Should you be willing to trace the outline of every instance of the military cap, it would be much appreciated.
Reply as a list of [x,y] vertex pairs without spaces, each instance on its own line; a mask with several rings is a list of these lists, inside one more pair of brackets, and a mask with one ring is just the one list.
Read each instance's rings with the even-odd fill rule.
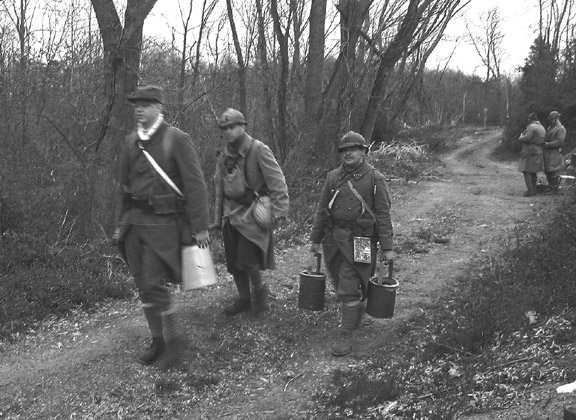
[[133,103],[139,101],[155,102],[163,104],[164,100],[163,95],[163,90],[160,86],[148,85],[146,86],[138,86],[132,94],[128,97],[128,101],[133,102]]
[[242,113],[238,110],[231,108],[227,108],[223,113],[221,117],[218,122],[219,127],[222,129],[235,125],[242,124],[247,125],[246,121]]

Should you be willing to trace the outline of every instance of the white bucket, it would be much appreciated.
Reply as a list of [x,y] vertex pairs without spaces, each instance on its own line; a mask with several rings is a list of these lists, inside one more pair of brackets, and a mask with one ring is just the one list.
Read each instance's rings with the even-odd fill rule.
[[191,246],[186,246],[182,248],[182,286],[184,291],[188,291],[213,285],[217,283],[216,273],[210,251],[208,247],[200,248],[196,245]]

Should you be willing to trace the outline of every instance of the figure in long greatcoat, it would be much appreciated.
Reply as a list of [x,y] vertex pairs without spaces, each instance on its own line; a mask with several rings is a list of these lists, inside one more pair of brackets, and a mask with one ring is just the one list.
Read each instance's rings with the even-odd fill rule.
[[217,161],[215,180],[215,214],[212,228],[222,229],[227,268],[232,275],[239,295],[232,304],[224,308],[224,314],[232,316],[249,310],[253,316],[267,310],[269,290],[261,271],[274,268],[274,253],[273,232],[283,224],[288,215],[289,205],[288,190],[283,172],[269,147],[246,133],[246,120],[240,111],[230,108],[224,111],[219,121],[225,143]]
[[560,152],[560,149],[564,142],[566,137],[566,129],[561,123],[559,118],[561,114],[556,111],[552,111],[549,115],[548,120],[550,121],[551,125],[546,132],[546,134],[543,145],[545,173],[547,178],[550,193],[555,195],[559,194],[560,178],[560,174],[566,166],[563,157]]
[[523,195],[528,197],[536,195],[537,172],[544,172],[544,158],[542,149],[542,145],[544,141],[545,129],[539,121],[537,117],[536,113],[530,113],[528,117],[528,124],[524,132],[519,136],[519,140],[522,144],[521,156],[519,162],[519,171],[523,172],[525,184],[528,190]]

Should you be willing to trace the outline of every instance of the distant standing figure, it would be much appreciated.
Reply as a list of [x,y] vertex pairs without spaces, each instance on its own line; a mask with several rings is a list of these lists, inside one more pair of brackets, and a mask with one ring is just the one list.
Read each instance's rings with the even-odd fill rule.
[[544,160],[545,172],[549,187],[549,193],[555,195],[559,194],[560,177],[560,173],[565,167],[564,159],[560,153],[560,149],[566,137],[566,129],[561,123],[559,118],[561,114],[556,111],[552,111],[549,115],[548,120],[550,121],[551,125],[546,132],[543,146],[544,150]]
[[528,116],[528,124],[525,130],[520,136],[518,140],[523,144],[519,164],[519,169],[523,174],[527,190],[523,195],[527,197],[536,195],[537,172],[544,172],[544,160],[542,148],[546,131],[538,119],[536,113],[530,113]]
[[[383,175],[364,159],[369,147],[364,137],[350,130],[340,141],[338,150],[342,161],[342,165],[328,173],[319,201],[311,235],[311,252],[317,254],[322,243],[327,268],[336,290],[336,294],[341,303],[341,324],[338,336],[331,345],[331,351],[334,356],[343,356],[351,353],[353,332],[359,326],[365,310],[364,301],[369,280],[373,273],[377,259],[377,246],[379,242],[381,251],[380,260],[393,261],[393,230],[390,211],[391,203],[388,187]],[[356,254],[356,248],[362,251]],[[361,254],[362,258],[356,258]]]
[[[215,217],[211,227],[222,230],[227,269],[232,274],[239,295],[233,304],[224,308],[224,314],[231,316],[250,310],[252,314],[256,315],[268,309],[268,288],[262,276],[261,271],[274,268],[274,253],[273,230],[281,225],[288,215],[289,201],[288,191],[284,175],[272,152],[268,146],[246,134],[246,120],[240,111],[230,108],[223,112],[219,124],[225,143],[217,162],[215,178]],[[269,203],[270,224],[258,222],[255,205],[258,200]]]
[[[119,200],[119,220],[114,236],[120,251],[127,263],[134,278],[152,339],[150,346],[138,357],[138,362],[147,366],[153,363],[165,352],[167,365],[174,365],[179,359],[182,342],[166,280],[178,284],[181,280],[181,245],[185,244],[205,247],[209,245],[209,220],[207,190],[196,149],[188,135],[166,123],[163,118],[163,89],[156,86],[141,86],[127,99],[133,103],[136,128],[126,137],[121,155],[119,183],[121,188]],[[146,151],[183,194],[182,198],[163,178],[144,152]]]

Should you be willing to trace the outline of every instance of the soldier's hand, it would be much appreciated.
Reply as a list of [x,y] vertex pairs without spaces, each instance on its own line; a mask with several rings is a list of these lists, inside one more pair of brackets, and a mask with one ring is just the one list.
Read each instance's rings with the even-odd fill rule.
[[221,224],[219,223],[214,223],[209,226],[209,230],[211,230],[215,229],[220,230],[221,228]]
[[283,216],[279,216],[281,217],[273,217],[273,228],[276,229],[283,227],[286,223],[286,218]]
[[115,247],[118,246],[118,243],[120,239],[120,228],[116,227],[114,231],[110,240],[110,245]]
[[381,250],[380,255],[379,261],[382,262],[390,263],[392,262],[394,258],[394,254],[392,250]]
[[318,243],[312,243],[310,249],[310,251],[314,254],[319,254],[320,252],[320,244]]
[[210,243],[210,239],[208,230],[203,230],[205,231],[200,231],[196,233],[195,237],[198,247],[203,248],[208,247]]

